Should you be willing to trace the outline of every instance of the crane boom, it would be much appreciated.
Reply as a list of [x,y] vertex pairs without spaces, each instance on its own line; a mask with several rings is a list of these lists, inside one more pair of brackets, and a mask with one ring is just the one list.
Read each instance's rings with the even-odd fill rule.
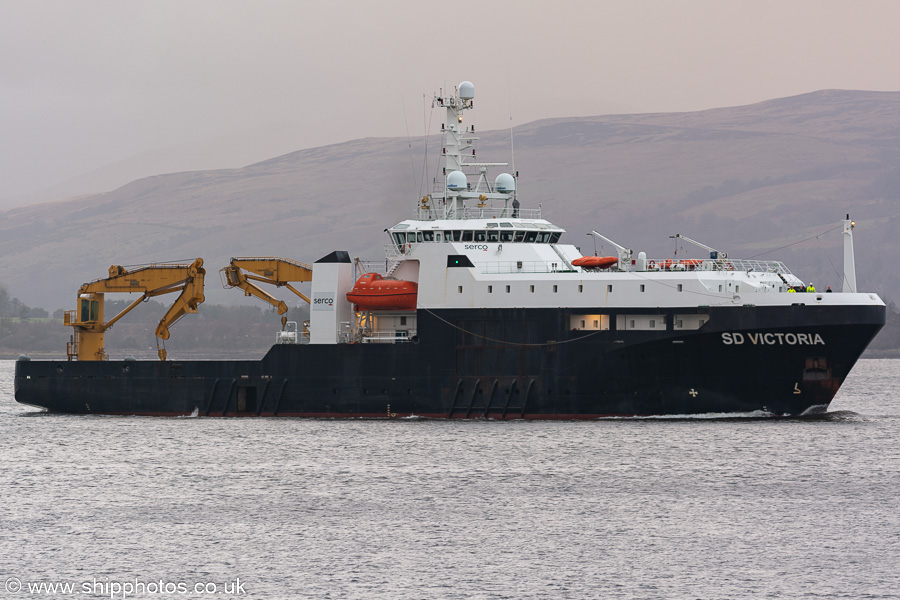
[[711,259],[727,259],[727,253],[719,251],[711,247],[681,234],[676,234],[673,236],[668,236],[673,239],[682,239],[699,247],[708,251]]
[[291,284],[291,282],[312,282],[312,266],[288,259],[275,257],[236,257],[231,259],[230,265],[219,270],[225,288],[237,287],[243,290],[246,296],[254,296],[272,305],[282,317],[282,327],[286,326],[287,318],[285,314],[288,309],[287,304],[268,293],[253,282],[265,283],[279,287],[285,287],[309,304],[311,300]]
[[617,250],[618,264],[618,268],[621,269],[627,268],[624,266],[631,263],[631,259],[633,254],[632,250],[626,248],[608,238],[594,230],[592,230],[589,235],[593,235],[605,242],[613,246]]
[[[104,332],[144,300],[161,295],[180,291],[181,293],[159,323],[155,331],[156,337],[166,340],[170,337],[169,328],[185,314],[197,312],[198,305],[204,301],[203,291],[205,272],[202,259],[198,258],[190,264],[163,263],[144,266],[129,270],[119,265],[112,265],[109,270],[109,277],[83,284],[78,292],[77,310],[65,312],[64,323],[74,328],[73,339],[68,343],[67,353],[69,360],[89,361],[104,360],[108,358],[104,346]],[[125,293],[142,292],[141,296],[109,321],[104,321],[104,298],[106,293]],[[158,345],[158,353],[161,360],[165,360],[167,351]]]

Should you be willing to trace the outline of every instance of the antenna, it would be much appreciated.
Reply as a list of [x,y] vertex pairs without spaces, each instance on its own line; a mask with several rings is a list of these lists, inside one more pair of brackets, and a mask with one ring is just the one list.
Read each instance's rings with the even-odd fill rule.
[[[419,189],[419,196],[421,196],[424,190],[425,183],[428,175],[428,169],[427,165],[428,161],[428,139],[430,132],[430,121],[428,117],[429,114],[427,108],[427,96],[423,93],[423,122],[424,134],[423,169],[421,183]],[[433,100],[431,114],[433,115]]]
[[507,67],[508,96],[509,111],[510,131],[511,159],[511,163],[512,171],[518,176],[515,166],[514,147],[513,122],[511,99],[511,85],[509,73],[509,69]]

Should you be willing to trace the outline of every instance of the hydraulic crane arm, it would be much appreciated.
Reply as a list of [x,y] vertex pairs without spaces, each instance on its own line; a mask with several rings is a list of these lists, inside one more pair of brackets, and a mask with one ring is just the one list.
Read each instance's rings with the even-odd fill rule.
[[309,298],[293,286],[290,282],[307,282],[312,280],[312,266],[283,258],[271,257],[240,257],[231,259],[230,265],[221,269],[220,273],[224,287],[229,288],[237,287],[243,290],[246,296],[254,296],[272,305],[282,317],[282,327],[286,325],[287,318],[285,314],[289,308],[285,302],[276,298],[258,286],[254,282],[266,283],[278,287],[285,287],[309,304]]
[[681,234],[676,234],[673,236],[668,236],[673,239],[682,239],[696,246],[708,251],[711,259],[727,259],[727,253],[719,251],[711,247]]
[[[82,285],[78,293],[78,309],[65,313],[65,324],[74,327],[75,331],[67,352],[69,359],[88,360],[105,360],[107,356],[104,346],[104,332],[144,300],[165,294],[180,291],[180,295],[156,327],[156,336],[164,340],[169,339],[169,327],[187,313],[196,313],[198,305],[204,301],[203,291],[205,272],[202,259],[198,258],[192,264],[154,264],[129,270],[117,265],[110,267],[109,277]],[[124,293],[142,292],[141,296],[109,321],[104,321],[104,294],[109,293]],[[159,347],[160,360],[166,359],[165,349]]]

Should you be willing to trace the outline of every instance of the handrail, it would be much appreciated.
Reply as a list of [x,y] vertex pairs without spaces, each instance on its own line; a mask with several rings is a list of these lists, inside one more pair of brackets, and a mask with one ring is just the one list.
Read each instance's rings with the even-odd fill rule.
[[479,262],[475,264],[481,274],[529,273],[545,273],[568,272],[575,272],[575,270],[570,268],[566,263],[561,260],[559,261],[501,261]]
[[[497,218],[528,219],[542,219],[542,209],[538,208],[519,208],[518,210],[508,207],[501,208],[485,207],[464,207],[450,220]],[[415,219],[424,221],[445,220],[441,209],[433,208],[424,209],[420,208],[416,210]]]
[[743,259],[672,259],[650,259],[646,260],[647,271],[693,271],[697,270],[706,271],[752,271],[762,273],[791,274],[790,270],[780,261],[766,261]]
[[382,342],[410,342],[411,338],[407,335],[399,335],[392,331],[377,331],[363,334],[360,341],[363,343]]

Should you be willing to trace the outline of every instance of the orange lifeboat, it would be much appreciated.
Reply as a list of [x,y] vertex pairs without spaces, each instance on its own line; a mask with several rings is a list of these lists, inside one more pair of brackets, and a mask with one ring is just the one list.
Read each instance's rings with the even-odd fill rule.
[[590,256],[578,258],[572,261],[572,265],[588,269],[599,269],[608,268],[616,264],[618,261],[618,257],[605,257]]
[[663,270],[694,270],[704,262],[700,259],[686,259],[682,260],[666,259],[657,263],[658,267]]
[[660,269],[665,270],[671,270],[677,263],[677,261],[670,259],[666,259],[657,263]]
[[415,310],[417,299],[417,283],[393,279],[385,279],[378,273],[367,273],[358,279],[353,288],[346,296],[348,301],[357,305],[357,310],[365,311],[376,310]]
[[703,260],[699,259],[686,259],[680,261],[680,264],[684,265],[687,269],[691,270],[695,269],[703,264]]

